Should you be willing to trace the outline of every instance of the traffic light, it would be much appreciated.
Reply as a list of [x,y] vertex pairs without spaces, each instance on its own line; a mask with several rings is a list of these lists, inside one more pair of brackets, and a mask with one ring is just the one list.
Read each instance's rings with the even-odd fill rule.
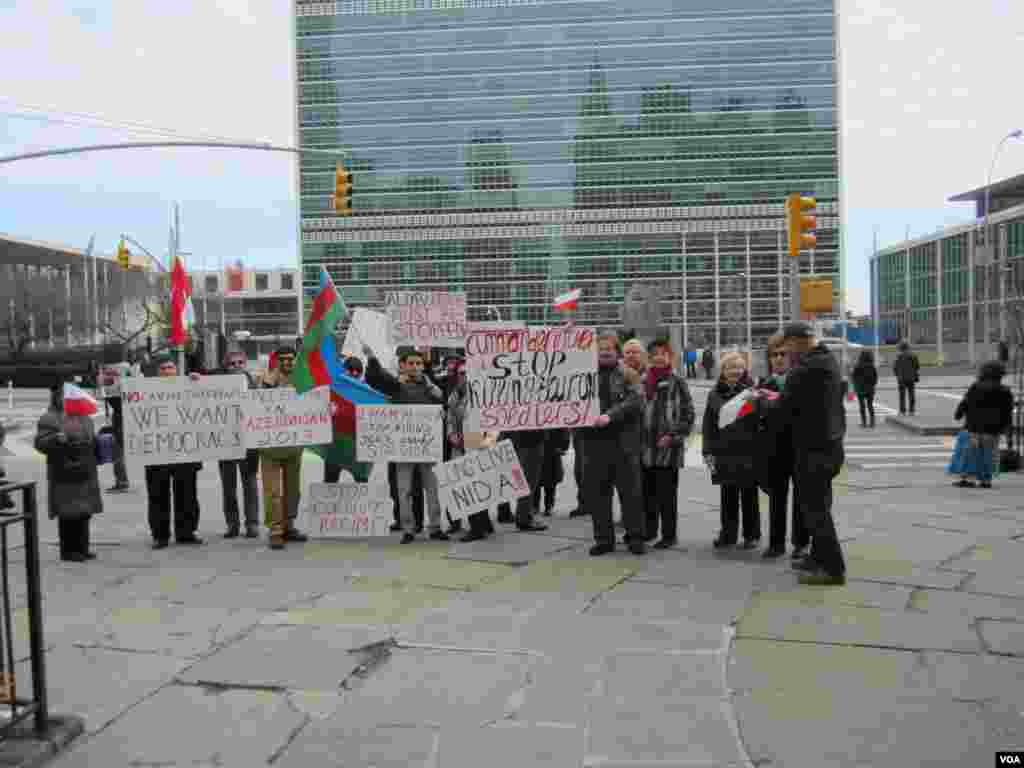
[[123,239],[119,241],[116,258],[122,269],[128,269],[130,264],[130,252],[127,248]]
[[816,204],[815,198],[802,196],[798,193],[793,193],[787,196],[785,204],[788,238],[788,253],[791,258],[798,258],[802,250],[815,248],[816,238],[814,231],[816,224],[816,217],[812,215],[805,215],[804,211],[814,211]]
[[336,166],[334,199],[334,208],[336,213],[340,215],[348,216],[352,215],[352,174],[339,163]]

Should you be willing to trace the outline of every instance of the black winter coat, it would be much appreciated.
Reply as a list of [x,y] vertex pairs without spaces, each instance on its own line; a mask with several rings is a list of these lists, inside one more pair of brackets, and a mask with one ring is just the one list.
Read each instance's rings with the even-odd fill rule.
[[[756,470],[758,485],[767,491],[788,483],[793,471],[792,429],[786,419],[781,397],[775,400],[761,399],[757,401],[759,424],[758,448],[756,452]],[[766,377],[759,382],[758,388],[782,395],[782,387],[776,377]]]
[[874,395],[876,390],[878,377],[877,369],[874,364],[866,364],[858,363],[853,370],[851,376],[856,394],[861,396],[870,397]]
[[708,396],[702,424],[703,445],[702,454],[714,457],[713,481],[723,485],[746,487],[757,486],[757,477],[755,473],[755,457],[759,446],[761,421],[754,415],[744,416],[724,429],[719,429],[719,414],[724,404],[750,387],[741,383],[731,387],[720,381]]
[[980,380],[972,384],[957,408],[954,417],[958,420],[966,417],[965,427],[969,433],[988,434],[1001,434],[1009,428],[1012,422],[1013,404],[1012,392],[998,381]]
[[814,451],[829,451],[841,444],[846,432],[846,421],[843,397],[843,382],[838,362],[823,343],[801,356],[800,364],[787,374],[785,389],[781,406],[784,411],[784,417],[792,429],[792,442],[795,453]]

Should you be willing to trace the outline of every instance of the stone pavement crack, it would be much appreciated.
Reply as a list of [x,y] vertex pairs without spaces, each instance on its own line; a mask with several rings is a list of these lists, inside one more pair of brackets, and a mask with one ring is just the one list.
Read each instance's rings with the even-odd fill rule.
[[[851,648],[860,648],[872,650],[900,651],[906,653],[918,653],[927,651],[964,656],[976,656],[980,654],[975,650],[962,650],[946,648],[910,648],[902,646],[873,643],[841,642],[829,641],[805,640],[756,635],[737,634],[737,639],[766,641],[776,643],[787,643],[801,645]],[[1004,654],[992,654],[996,655],[1006,655]]]
[[140,649],[116,646],[100,643],[78,642],[72,642],[70,646],[84,650],[90,650],[95,649],[130,654],[150,656],[159,656],[177,658],[184,660],[198,659],[198,657],[191,655],[187,655],[179,656],[166,649]]
[[394,637],[368,644],[348,651],[349,654],[361,654],[366,658],[344,678],[338,684],[339,689],[345,691],[354,690],[359,684],[367,679],[372,672],[391,656],[393,651],[398,645]]
[[188,687],[199,688],[210,695],[219,695],[231,691],[264,692],[279,694],[288,693],[288,688],[282,685],[266,684],[231,683],[204,680],[186,681],[176,676],[172,683],[179,687]]
[[637,575],[637,572],[628,572],[607,587],[598,592],[588,599],[578,614],[584,615],[604,596],[612,591],[633,577]]
[[743,738],[742,727],[734,703],[734,692],[730,690],[728,683],[728,673],[729,661],[733,654],[734,645],[737,636],[733,623],[724,627],[724,643],[721,649],[720,681],[723,694],[722,713],[733,736],[741,759],[746,766],[753,766],[758,765],[751,758]]

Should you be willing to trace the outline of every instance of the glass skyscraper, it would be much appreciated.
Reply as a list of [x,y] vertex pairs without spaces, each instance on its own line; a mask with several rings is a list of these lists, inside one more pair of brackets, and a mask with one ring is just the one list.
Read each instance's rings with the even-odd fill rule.
[[831,277],[839,295],[839,193],[836,12],[834,0],[359,0],[331,2],[296,0],[298,139],[302,146],[343,149],[354,180],[352,217],[335,216],[332,203],[334,160],[327,156],[302,156],[300,177],[302,252],[305,286],[315,286],[321,264],[327,267],[350,305],[375,304],[383,291],[402,288],[466,291],[472,319],[503,319],[539,323],[552,320],[551,300],[561,291],[582,288],[579,322],[618,326],[625,298],[656,291],[663,326],[678,326],[690,344],[758,344],[788,316],[790,286],[782,200],[791,191],[818,198],[818,248],[801,259],[803,273]]

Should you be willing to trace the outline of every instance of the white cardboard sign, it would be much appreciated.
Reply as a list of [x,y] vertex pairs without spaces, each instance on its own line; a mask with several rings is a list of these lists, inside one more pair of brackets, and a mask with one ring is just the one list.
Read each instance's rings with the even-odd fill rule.
[[356,405],[356,461],[372,463],[400,462],[413,463],[432,463],[443,461],[443,429],[442,406],[438,405]]
[[353,313],[342,348],[342,354],[347,357],[353,356],[363,359],[364,364],[367,362],[363,350],[364,345],[369,347],[384,369],[394,372],[398,368],[391,339],[390,321],[387,315],[364,308],[356,308]]
[[333,441],[333,430],[329,386],[320,386],[299,395],[294,388],[253,389],[246,392],[242,407],[242,423],[243,441],[246,448],[298,447],[328,444]]
[[448,347],[462,347],[466,336],[466,293],[454,293],[418,291],[396,291],[385,293],[385,311],[390,321],[393,346],[404,345]]
[[122,384],[124,415],[125,459],[144,466],[245,458],[245,449],[241,429],[242,406],[246,395],[248,383],[244,375],[206,376],[195,382],[188,377],[126,378]]
[[511,502],[529,495],[530,491],[513,445],[510,440],[502,440],[493,447],[472,451],[461,457],[435,466],[433,470],[437,479],[440,504],[453,519],[459,519],[482,510],[491,508],[503,502]]
[[302,496],[300,514],[304,515],[307,522],[306,529],[313,538],[367,538],[388,536],[393,518],[393,504],[388,487],[356,483],[315,483],[310,485]]

